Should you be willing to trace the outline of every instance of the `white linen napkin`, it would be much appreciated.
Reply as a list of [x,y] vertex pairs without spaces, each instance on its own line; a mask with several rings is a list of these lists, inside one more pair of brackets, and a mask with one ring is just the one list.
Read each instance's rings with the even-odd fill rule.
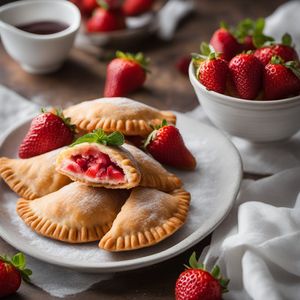
[[223,273],[231,279],[229,287],[230,292],[223,295],[224,299],[237,300],[245,300],[249,299],[260,300],[299,300],[300,290],[300,183],[300,167],[280,172],[270,177],[256,181],[245,180],[235,205],[226,219],[214,232],[209,250],[203,252],[200,258],[210,267],[216,263],[221,267]]
[[[42,262],[31,257],[27,257],[28,267],[33,270],[32,283],[50,294],[54,296],[63,298],[64,296],[71,295],[85,291],[94,284],[112,277],[112,274],[92,274],[82,273],[65,268],[58,267]],[[11,128],[37,114],[40,108],[39,106],[28,101],[19,95],[5,87],[0,85],[0,141],[11,129]]]

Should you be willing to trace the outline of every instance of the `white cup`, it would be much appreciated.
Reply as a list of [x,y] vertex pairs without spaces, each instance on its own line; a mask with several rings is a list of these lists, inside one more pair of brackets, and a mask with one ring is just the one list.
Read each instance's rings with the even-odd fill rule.
[[[43,74],[52,72],[56,70],[60,67],[67,56],[74,42],[74,40],[80,26],[81,17],[78,8],[70,2],[61,0],[29,0],[27,1],[14,2],[0,7],[0,32],[3,44],[6,50],[21,66],[26,72],[37,74]],[[34,34],[18,29],[17,26],[44,21],[48,21],[64,23],[69,27],[59,32],[51,34]]]

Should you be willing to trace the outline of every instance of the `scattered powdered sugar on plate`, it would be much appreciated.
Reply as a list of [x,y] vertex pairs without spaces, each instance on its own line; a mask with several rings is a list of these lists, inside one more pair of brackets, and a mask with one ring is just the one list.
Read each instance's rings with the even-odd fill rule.
[[[115,253],[111,253],[98,248],[97,243],[92,243],[80,245],[74,245],[52,240],[38,235],[30,230],[18,216],[15,210],[17,197],[1,182],[0,207],[0,234],[10,243],[26,253],[41,259],[44,257],[52,263],[81,269],[86,271],[103,272],[110,272],[118,270],[124,270],[149,265],[153,261],[157,262],[178,254],[199,241],[212,231],[217,224],[223,219],[231,207],[238,190],[241,177],[241,167],[239,157],[234,148],[220,132],[210,127],[189,119],[178,113],[178,127],[183,135],[187,145],[196,157],[197,161],[197,167],[195,171],[190,172],[168,169],[183,180],[185,189],[191,193],[191,205],[189,214],[185,225],[173,235],[155,246],[134,251]],[[19,127],[20,133],[15,133],[5,141],[0,151],[0,155],[8,155],[8,153],[14,153],[19,143],[19,136],[23,136],[22,127]]]

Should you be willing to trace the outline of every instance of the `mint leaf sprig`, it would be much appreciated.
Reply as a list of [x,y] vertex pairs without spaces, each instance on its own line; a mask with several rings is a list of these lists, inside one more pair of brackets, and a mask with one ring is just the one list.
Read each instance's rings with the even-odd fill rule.
[[30,282],[30,275],[32,275],[32,271],[30,269],[26,268],[26,259],[23,253],[18,253],[11,258],[10,257],[6,255],[2,256],[0,256],[0,261],[10,264],[16,268],[20,273],[21,276],[24,281],[29,282]]
[[91,133],[86,134],[78,138],[75,142],[70,145],[72,147],[79,144],[84,143],[97,143],[105,145],[116,146],[120,146],[125,143],[123,142],[125,141],[124,137],[122,133],[118,131],[116,131],[108,135],[101,129],[96,129],[98,130],[95,130]]

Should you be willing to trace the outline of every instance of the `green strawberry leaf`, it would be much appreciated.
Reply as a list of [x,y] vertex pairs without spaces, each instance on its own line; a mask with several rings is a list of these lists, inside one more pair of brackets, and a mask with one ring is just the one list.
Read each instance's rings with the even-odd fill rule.
[[261,47],[274,44],[274,38],[260,33],[253,35],[253,43],[256,48],[261,48]]
[[300,66],[298,62],[294,61],[289,61],[285,63],[284,62],[284,66],[285,66],[293,72],[295,76],[297,76],[300,80]]
[[130,60],[135,62],[139,64],[145,71],[146,72],[150,73],[149,65],[150,63],[150,59],[144,56],[145,55],[141,52],[139,52],[135,54],[127,52],[126,53],[118,50],[117,52],[116,50],[116,58],[122,58],[120,59]]
[[224,293],[228,292],[228,285],[230,281],[229,279],[223,277],[220,272],[220,267],[216,265],[212,268],[211,272],[207,271],[205,265],[199,262],[198,262],[195,251],[193,252],[189,259],[189,265],[184,265],[186,269],[197,269],[202,270],[211,274],[219,283],[222,289],[222,293]]
[[286,33],[282,36],[282,37],[281,41],[283,45],[290,46],[292,45],[292,38],[290,34]]
[[109,6],[107,2],[104,0],[96,0],[97,4],[101,7],[106,10],[109,10]]
[[205,43],[207,42],[202,42],[200,46],[200,53],[205,56],[209,56],[210,55],[211,51],[209,44]]
[[95,130],[91,133],[89,133],[78,138],[71,146],[72,147],[79,144],[84,143],[98,143],[106,145],[115,146],[120,146],[125,143],[124,142],[124,137],[122,133],[117,131],[116,131],[108,135],[101,129],[96,129],[98,130]]
[[11,258],[9,256],[3,255],[5,256],[0,256],[0,260],[13,266],[20,272],[22,279],[28,282],[30,281],[30,275],[32,275],[32,271],[31,270],[26,268],[26,259],[23,253],[18,253]]
[[193,252],[189,259],[189,263],[190,267],[194,269],[198,269],[198,262],[196,256],[196,252]]
[[221,21],[219,25],[221,29],[222,28],[229,30],[229,26],[225,21]]

